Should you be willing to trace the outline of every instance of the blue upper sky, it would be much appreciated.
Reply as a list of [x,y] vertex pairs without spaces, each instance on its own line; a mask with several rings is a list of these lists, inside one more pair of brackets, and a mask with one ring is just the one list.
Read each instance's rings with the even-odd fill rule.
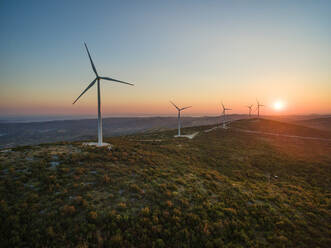
[[[217,113],[210,106],[223,100],[239,108],[237,112],[246,111],[238,107],[258,97],[269,103],[280,97],[298,109],[305,102],[312,102],[315,107],[306,111],[311,112],[330,112],[330,46],[331,38],[330,25],[331,1],[245,1],[59,1],[29,1],[1,0],[0,5],[0,115],[11,114],[83,114],[94,113],[95,91],[88,93],[74,110],[70,104],[94,78],[83,45],[86,40],[98,70],[101,74],[136,83],[136,89],[103,85],[104,112],[110,114],[168,113],[168,99],[176,100],[183,104],[190,103],[200,106],[192,110],[194,114]],[[249,97],[247,91],[254,91]]]

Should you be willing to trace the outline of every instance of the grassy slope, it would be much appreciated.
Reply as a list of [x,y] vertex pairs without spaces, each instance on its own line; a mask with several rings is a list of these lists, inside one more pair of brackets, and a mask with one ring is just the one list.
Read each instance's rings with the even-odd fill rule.
[[331,131],[331,117],[324,117],[322,118],[317,118],[305,120],[299,121],[296,122],[300,125],[302,125],[314,128]]
[[[331,143],[325,142],[246,134],[232,129],[217,129],[207,133],[201,132],[208,127],[185,128],[186,133],[201,131],[193,140],[172,138],[176,131],[170,131],[113,138],[106,140],[114,145],[114,151],[81,147],[79,143],[63,144],[52,144],[18,149],[10,153],[0,153],[1,241],[2,246],[69,246],[162,247],[330,247],[330,230]],[[260,123],[259,129],[270,130],[270,125],[284,127],[280,122],[266,122],[265,127]],[[241,121],[232,125],[256,127],[248,122]],[[60,161],[57,168],[50,168],[50,161]],[[305,129],[305,134],[313,137],[315,131]]]

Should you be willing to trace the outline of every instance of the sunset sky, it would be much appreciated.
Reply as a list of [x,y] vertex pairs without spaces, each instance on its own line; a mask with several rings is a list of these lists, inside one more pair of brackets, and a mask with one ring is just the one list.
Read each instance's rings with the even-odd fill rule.
[[103,81],[101,98],[103,115],[112,116],[172,115],[176,112],[169,102],[170,99],[180,106],[192,105],[185,115],[219,115],[221,101],[235,113],[247,113],[246,105],[255,104],[257,97],[265,106],[261,114],[331,114],[331,1],[306,0],[290,1],[103,1],[23,1],[1,0],[0,5],[0,116],[15,115],[96,115],[97,103],[96,87],[91,88],[75,105],[71,104],[95,77],[86,53],[83,42],[87,43],[99,74],[134,83],[134,87]]

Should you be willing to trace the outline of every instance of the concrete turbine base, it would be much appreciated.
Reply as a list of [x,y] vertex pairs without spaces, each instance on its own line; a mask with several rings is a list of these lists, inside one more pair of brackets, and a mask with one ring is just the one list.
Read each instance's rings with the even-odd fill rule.
[[185,135],[176,135],[173,137],[178,138],[184,137],[185,138],[192,139],[200,132],[195,132],[195,133],[188,135],[189,134]]
[[104,142],[100,144],[96,142],[86,142],[82,144],[88,146],[104,147],[108,147],[108,149],[111,149],[112,147],[112,145],[108,143],[106,143]]

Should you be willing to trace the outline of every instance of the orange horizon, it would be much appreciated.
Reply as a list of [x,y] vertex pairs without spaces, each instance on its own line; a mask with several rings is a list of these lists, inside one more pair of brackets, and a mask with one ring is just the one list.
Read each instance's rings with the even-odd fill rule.
[[[27,104],[19,108],[10,106],[0,107],[0,116],[13,115],[21,116],[26,115],[47,115],[61,115],[80,116],[84,115],[89,116],[97,115],[97,109],[96,102],[92,103],[86,103],[75,106],[64,104],[59,106],[55,106],[51,104],[41,104],[37,106]],[[102,114],[105,116],[131,116],[170,115],[168,116],[176,115],[176,110],[171,106],[169,102],[164,102],[166,103],[136,104],[133,108],[132,104],[116,104],[104,103],[102,106]],[[260,101],[266,106],[261,109],[261,115],[271,115],[275,116],[290,115],[306,115],[315,114],[326,115],[331,114],[331,110],[328,104],[324,104],[324,108],[320,108],[321,104],[312,104],[308,106],[302,106],[298,103],[292,105],[287,102],[283,110],[277,111],[273,105],[276,100],[274,102],[270,101],[266,102]],[[190,116],[216,116],[221,114],[221,103],[217,104],[213,104],[183,103],[177,102],[175,103],[181,106],[192,105],[193,107],[183,112],[183,115]],[[224,105],[232,109],[228,114],[247,114],[248,110],[247,105],[241,104],[231,104],[231,102],[224,102]],[[256,103],[250,103],[254,105],[253,109],[255,109]],[[257,114],[254,110],[252,114]]]

